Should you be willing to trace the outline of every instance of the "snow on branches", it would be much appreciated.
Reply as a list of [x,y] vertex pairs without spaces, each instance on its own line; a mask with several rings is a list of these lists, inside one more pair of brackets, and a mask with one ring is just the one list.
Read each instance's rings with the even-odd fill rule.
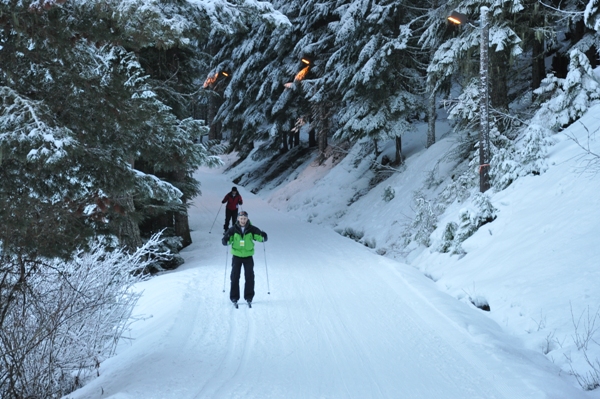
[[578,50],[571,50],[569,71],[565,79],[550,75],[543,80],[540,88],[535,91],[545,101],[542,105],[539,114],[540,120],[545,120],[550,129],[558,131],[572,123],[584,114],[593,102],[600,99],[600,80],[594,74],[587,56]]
[[111,251],[106,249],[107,242],[99,240],[92,242],[88,251],[79,250],[68,260],[14,256],[5,253],[0,255],[0,358],[0,398],[24,398],[61,397],[80,386],[87,375],[94,371],[98,373],[102,361],[113,355],[117,344],[127,331],[132,322],[131,313],[140,295],[132,286],[141,279],[140,272],[157,259],[166,255],[160,248],[160,237],[156,235],[134,253],[128,253],[119,249]]
[[42,159],[49,163],[56,162],[67,155],[65,149],[73,144],[69,128],[52,126],[50,112],[41,101],[35,101],[22,96],[14,90],[5,86],[0,86],[0,131],[0,145],[4,144],[9,147],[16,145],[30,148],[26,158],[30,161]]

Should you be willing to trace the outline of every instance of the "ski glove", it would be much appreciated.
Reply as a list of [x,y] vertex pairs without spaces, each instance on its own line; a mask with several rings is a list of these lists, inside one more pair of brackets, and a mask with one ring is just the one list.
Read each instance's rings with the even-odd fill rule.
[[230,237],[227,235],[224,235],[222,239],[222,243],[225,247],[226,245],[227,247],[228,243]]
[[268,240],[267,233],[263,231],[262,230],[261,235],[263,239],[263,242],[266,242]]

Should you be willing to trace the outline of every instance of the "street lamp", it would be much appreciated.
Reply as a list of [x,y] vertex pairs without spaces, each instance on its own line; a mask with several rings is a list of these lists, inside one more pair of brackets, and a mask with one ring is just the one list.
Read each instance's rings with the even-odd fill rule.
[[456,12],[457,11],[452,11],[450,15],[447,18],[449,21],[457,25],[462,25],[460,24],[468,23],[468,18],[464,14]]
[[214,88],[214,87],[218,82],[220,76],[224,76],[222,77],[227,78],[229,77],[229,73],[225,71],[220,71],[222,72],[217,72],[212,75],[209,75],[205,81],[203,85],[204,88]]
[[[489,8],[483,5],[480,9],[480,28],[481,32],[480,47],[480,121],[481,125],[479,145],[479,152],[480,162],[479,166],[480,184],[480,192],[484,192],[490,187],[489,180],[490,154],[489,114],[489,56],[488,52],[489,48]],[[467,17],[463,14],[453,11],[448,18],[449,21],[459,25],[468,22]]]
[[291,88],[295,82],[303,80],[306,76],[307,75],[312,63],[310,59],[305,57],[304,56],[301,60],[302,64],[307,65],[301,69],[296,75],[293,82],[289,82],[284,84],[285,88]]

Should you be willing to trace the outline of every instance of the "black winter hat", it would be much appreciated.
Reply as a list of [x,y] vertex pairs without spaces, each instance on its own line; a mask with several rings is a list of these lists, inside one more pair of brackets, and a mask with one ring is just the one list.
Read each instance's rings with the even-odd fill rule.
[[237,192],[238,191],[236,187],[234,187],[236,186],[232,187],[231,191]]

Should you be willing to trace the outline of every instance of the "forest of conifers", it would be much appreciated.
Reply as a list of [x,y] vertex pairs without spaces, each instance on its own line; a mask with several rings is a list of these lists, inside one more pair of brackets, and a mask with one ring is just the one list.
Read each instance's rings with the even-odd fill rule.
[[[219,154],[236,150],[242,159],[254,150],[254,156],[279,158],[298,145],[316,153],[321,163],[328,157],[328,146],[366,141],[377,157],[384,143],[395,142],[396,156],[387,163],[402,164],[402,135],[414,133],[413,124],[428,122],[427,148],[436,142],[435,120],[442,108],[461,138],[456,156],[475,159],[481,115],[489,116],[490,157],[489,184],[500,190],[521,175],[541,172],[545,138],[577,120],[600,95],[600,82],[594,71],[600,60],[600,0],[419,1],[415,0],[230,0],[0,0],[0,284],[0,397],[7,398],[59,397],[79,386],[80,371],[91,370],[112,353],[137,298],[129,290],[137,275],[180,265],[179,250],[191,243],[186,206],[201,190],[192,173],[200,167],[220,165]],[[489,7],[487,72],[480,71],[481,6]],[[489,115],[479,108],[483,75],[489,82]],[[448,22],[447,17],[455,10],[471,21],[458,27]],[[478,179],[470,171],[456,185]],[[512,145],[519,138],[524,143],[517,152]]]
[[[119,246],[135,248],[157,230],[181,240],[174,247],[190,244],[185,203],[199,192],[191,173],[200,165],[218,163],[217,154],[231,149],[247,153],[259,139],[268,154],[287,151],[292,146],[307,145],[324,156],[328,143],[371,138],[377,153],[379,142],[397,140],[396,164],[401,163],[401,139],[415,121],[430,121],[427,144],[435,143],[435,110],[445,106],[458,129],[477,132],[479,120],[479,15],[482,4],[490,7],[489,84],[492,136],[496,146],[513,139],[542,102],[555,95],[569,70],[580,69],[578,82],[592,99],[595,91],[585,84],[586,74],[598,64],[598,1],[541,2],[536,0],[487,2],[473,1],[272,1],[170,1],[4,0],[0,5],[0,91],[3,99],[0,114],[0,210],[4,227],[0,236],[5,250],[45,256],[66,256],[90,237],[100,234],[116,238]],[[456,9],[474,22],[456,27],[446,19]],[[300,143],[299,130],[308,131],[307,143]],[[568,119],[557,121],[557,128],[569,124]],[[477,144],[475,134],[465,148]]]

